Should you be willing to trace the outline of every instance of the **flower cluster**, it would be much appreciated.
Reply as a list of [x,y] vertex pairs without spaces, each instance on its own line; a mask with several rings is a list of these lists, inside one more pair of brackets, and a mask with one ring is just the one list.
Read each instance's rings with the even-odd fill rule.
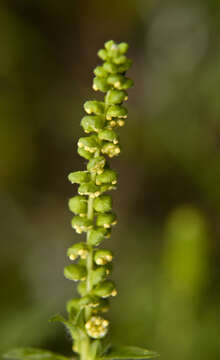
[[[83,329],[90,342],[105,337],[108,331],[109,322],[101,317],[100,314],[107,311],[109,306],[108,298],[117,294],[114,282],[108,279],[112,269],[113,254],[109,250],[96,248],[106,238],[110,237],[112,228],[117,222],[116,216],[112,209],[112,197],[105,193],[116,188],[117,180],[117,173],[111,169],[107,161],[107,157],[111,158],[119,155],[121,150],[118,135],[116,130],[124,125],[127,117],[127,109],[121,104],[128,99],[126,90],[133,85],[133,81],[124,75],[132,63],[125,54],[129,46],[125,43],[117,44],[113,41],[107,41],[104,48],[98,52],[98,56],[103,60],[103,64],[94,69],[93,89],[105,93],[104,101],[91,100],[84,103],[84,109],[86,114],[81,121],[81,125],[87,136],[81,137],[78,141],[78,154],[87,160],[86,170],[70,173],[68,179],[73,184],[78,184],[78,194],[69,200],[69,210],[75,214],[71,223],[77,234],[86,233],[86,241],[73,244],[66,253],[71,261],[78,261],[65,267],[64,274],[67,279],[80,282],[77,287],[80,297],[70,300],[67,305],[67,310],[71,318],[83,311]],[[76,343],[74,349],[81,349]]]

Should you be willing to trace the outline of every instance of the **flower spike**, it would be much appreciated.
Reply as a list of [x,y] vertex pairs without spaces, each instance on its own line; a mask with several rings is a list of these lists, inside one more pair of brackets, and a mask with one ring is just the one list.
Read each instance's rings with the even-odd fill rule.
[[[119,155],[121,150],[117,128],[123,126],[127,117],[127,110],[122,103],[128,99],[127,89],[133,85],[133,81],[126,77],[125,73],[131,65],[131,61],[125,55],[128,48],[126,43],[117,44],[112,40],[105,43],[105,48],[98,52],[98,56],[105,62],[94,69],[93,90],[106,93],[103,101],[90,100],[85,102],[84,109],[86,113],[81,121],[81,125],[86,135],[78,140],[78,154],[88,160],[86,171],[79,171],[71,173],[68,178],[72,184],[78,184],[78,194],[69,200],[69,208],[75,215],[72,221],[72,226],[78,234],[86,233],[86,241],[72,245],[68,250],[67,254],[71,261],[78,261],[78,264],[72,264],[66,267],[64,274],[67,279],[79,281],[78,291],[83,299],[96,299],[97,306],[87,305],[82,307],[82,301],[73,299],[68,304],[67,309],[69,313],[76,314],[83,309],[83,317],[82,326],[91,346],[94,341],[105,337],[108,333],[109,323],[98,314],[109,307],[102,302],[107,298],[117,294],[115,284],[107,278],[111,272],[113,255],[111,251],[102,249],[98,250],[94,249],[106,238],[111,235],[111,228],[117,223],[116,216],[112,211],[112,197],[107,192],[115,188],[117,181],[117,173],[111,169],[108,163],[108,159]],[[74,339],[74,349],[80,354],[82,350],[77,335]]]

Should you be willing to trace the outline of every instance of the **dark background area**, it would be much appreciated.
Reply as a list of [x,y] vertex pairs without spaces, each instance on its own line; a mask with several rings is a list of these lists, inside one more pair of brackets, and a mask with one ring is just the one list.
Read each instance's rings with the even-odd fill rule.
[[216,0],[167,1],[139,0],[113,1],[2,0],[0,4],[0,219],[1,232],[0,273],[1,288],[0,303],[0,353],[16,346],[48,347],[53,350],[71,353],[71,344],[61,325],[48,324],[48,318],[58,311],[64,313],[64,304],[75,292],[71,283],[63,278],[63,268],[67,263],[66,248],[79,238],[70,228],[71,215],[67,207],[67,201],[77,190],[67,182],[67,173],[84,168],[84,161],[76,154],[76,142],[83,132],[79,124],[83,114],[83,102],[96,97],[91,88],[94,68],[99,62],[96,54],[106,40],[127,41],[130,45],[128,56],[133,59],[134,64],[128,75],[135,80],[135,87],[129,90],[129,117],[126,125],[121,131],[122,155],[112,161],[112,167],[119,172],[119,184],[114,196],[114,208],[118,215],[119,222],[105,246],[113,250],[116,256],[113,278],[117,281],[118,295],[112,302],[110,316],[112,327],[112,339],[115,343],[134,344],[154,349],[161,353],[161,359],[196,360],[210,359],[217,360],[220,355],[219,326],[220,295],[219,280],[220,230],[219,221],[220,199],[220,41],[220,2]]

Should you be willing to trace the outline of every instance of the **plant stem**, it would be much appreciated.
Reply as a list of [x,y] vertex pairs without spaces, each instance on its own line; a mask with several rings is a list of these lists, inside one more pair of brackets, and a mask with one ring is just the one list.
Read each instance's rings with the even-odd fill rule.
[[84,340],[82,342],[81,348],[82,350],[80,355],[80,359],[83,360],[89,360],[90,358],[90,341],[88,336],[86,336]]
[[[87,272],[86,289],[88,294],[91,291],[92,287],[91,278],[93,267],[93,249],[91,246],[87,257],[87,264],[86,262]],[[82,348],[81,346],[82,351],[80,356],[81,360],[89,360],[90,356],[90,340],[88,336],[87,335],[82,343]],[[88,206],[87,217],[89,220],[93,220],[94,216],[93,207],[93,198],[90,196],[88,200]],[[91,311],[92,310],[87,307],[85,310],[85,321],[88,321],[91,316]],[[89,234],[90,232],[88,230],[87,235],[87,242],[88,240]]]
[[[93,267],[93,249],[94,248],[90,247],[89,252],[87,259],[87,277],[86,288],[88,294],[91,290],[92,289],[91,278]],[[87,216],[89,220],[93,220],[94,216],[93,205],[93,199],[90,195],[88,202],[88,209]],[[90,231],[88,231],[87,236],[87,241],[89,236]]]

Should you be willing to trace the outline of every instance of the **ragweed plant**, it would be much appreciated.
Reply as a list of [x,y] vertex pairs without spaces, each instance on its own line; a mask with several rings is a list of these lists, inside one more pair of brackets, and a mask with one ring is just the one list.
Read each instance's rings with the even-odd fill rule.
[[[97,66],[94,71],[93,90],[106,93],[103,101],[90,100],[84,103],[85,116],[81,119],[81,125],[86,135],[78,140],[78,154],[88,161],[85,170],[70,173],[68,178],[71,183],[78,185],[78,194],[69,200],[69,208],[74,214],[71,224],[76,233],[86,235],[85,241],[73,244],[66,253],[71,262],[64,270],[64,276],[69,280],[78,282],[77,288],[79,296],[68,301],[67,308],[68,318],[66,319],[60,315],[53,316],[52,321],[61,321],[67,328],[73,341],[73,351],[76,357],[82,360],[120,359],[136,359],[151,358],[157,356],[154,352],[136,347],[112,346],[109,339],[109,322],[104,315],[109,310],[109,299],[117,294],[115,283],[108,278],[111,274],[113,255],[111,251],[98,246],[110,237],[112,228],[117,222],[116,216],[112,209],[112,198],[107,192],[116,189],[117,175],[110,167],[108,159],[119,155],[121,150],[118,135],[116,130],[124,125],[127,117],[127,109],[121,104],[128,99],[126,90],[133,85],[133,81],[124,75],[131,65],[131,60],[126,57],[128,47],[126,43],[117,44],[113,41],[107,41],[103,50],[98,51],[98,55],[104,62],[101,66]],[[11,359],[34,360],[38,359],[67,360],[67,357],[45,350],[30,348],[14,349],[4,356]]]

